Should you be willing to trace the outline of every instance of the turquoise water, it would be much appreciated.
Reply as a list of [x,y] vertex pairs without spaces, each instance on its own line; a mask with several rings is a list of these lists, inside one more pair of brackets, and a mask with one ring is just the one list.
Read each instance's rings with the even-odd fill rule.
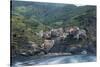
[[[25,67],[39,65],[43,65],[56,64],[61,64],[74,63],[87,62],[96,62],[96,56],[94,55],[76,55],[72,56],[41,56],[33,58],[33,57],[29,60],[30,59],[23,61],[18,61],[13,64],[12,67]],[[23,58],[22,57],[22,59],[23,59]]]

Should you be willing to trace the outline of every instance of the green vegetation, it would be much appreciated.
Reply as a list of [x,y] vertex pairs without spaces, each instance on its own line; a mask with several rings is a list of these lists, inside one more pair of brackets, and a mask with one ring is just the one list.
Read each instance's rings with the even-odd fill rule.
[[96,42],[96,6],[80,6],[78,7],[74,5],[66,4],[57,4],[60,6],[54,5],[56,4],[42,3],[31,2],[17,1],[11,1],[12,5],[11,3],[12,8],[11,15],[11,31],[12,29],[11,36],[11,48],[12,46],[14,50],[17,51],[21,49],[25,49],[24,45],[25,46],[30,44],[30,40],[32,42],[34,42],[40,47],[43,42],[43,38],[35,34],[38,33],[42,30],[45,31],[51,30],[49,29],[63,27],[77,26],[83,29],[87,30],[88,37],[88,41],[93,43]]

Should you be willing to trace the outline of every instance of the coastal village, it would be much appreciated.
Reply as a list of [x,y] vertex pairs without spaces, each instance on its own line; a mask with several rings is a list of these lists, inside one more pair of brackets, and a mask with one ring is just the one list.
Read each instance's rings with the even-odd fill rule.
[[37,35],[43,39],[43,43],[39,46],[34,42],[29,42],[32,44],[25,48],[28,50],[21,50],[20,54],[19,55],[25,56],[40,55],[49,55],[47,54],[52,55],[71,55],[75,54],[73,55],[78,54],[91,54],[96,52],[95,49],[95,45],[94,45],[87,43],[86,44],[87,36],[86,30],[82,29],[78,28],[80,27],[74,26],[73,27],[69,27],[64,29],[65,28],[52,29],[49,31],[43,32],[43,30],[38,33],[35,34]]

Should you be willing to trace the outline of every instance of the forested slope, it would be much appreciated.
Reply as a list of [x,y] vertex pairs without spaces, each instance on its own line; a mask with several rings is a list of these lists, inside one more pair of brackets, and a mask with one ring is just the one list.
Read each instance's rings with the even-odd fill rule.
[[96,45],[96,6],[91,6],[93,5],[89,6],[90,5],[82,6],[76,6],[72,4],[65,4],[49,3],[45,3],[33,2],[17,1],[11,1],[11,46],[12,54],[15,55],[24,51],[24,52],[29,50],[32,48],[30,47],[32,43],[35,43],[39,49],[40,47],[41,49],[41,45],[44,41],[44,38],[41,37],[36,34],[41,32],[39,31],[47,32],[45,31],[50,31],[51,29],[60,28],[65,28],[73,26],[76,26],[82,29],[85,29],[87,33],[87,41],[86,41],[89,45],[89,43],[92,44]]

